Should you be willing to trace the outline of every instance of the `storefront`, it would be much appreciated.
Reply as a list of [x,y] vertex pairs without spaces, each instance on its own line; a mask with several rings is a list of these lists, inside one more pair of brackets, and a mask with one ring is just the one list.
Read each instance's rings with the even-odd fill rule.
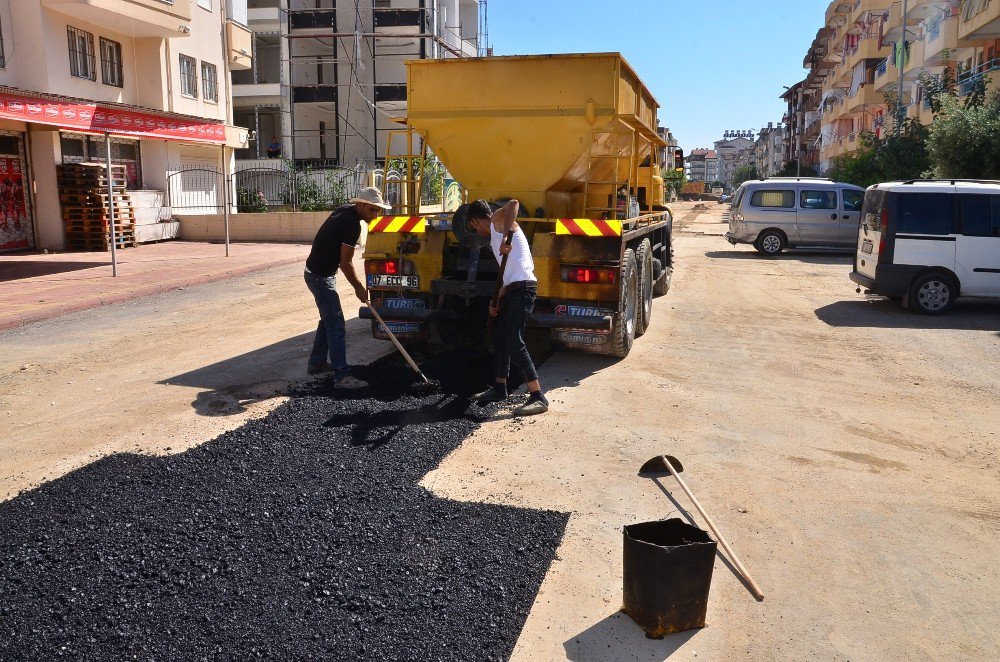
[[168,177],[196,157],[221,169],[230,165],[234,148],[243,144],[227,144],[227,135],[234,135],[223,122],[142,108],[48,95],[0,87],[0,251],[49,248],[62,249],[65,239],[55,166],[68,163],[105,162],[109,142],[112,162],[125,166],[129,188],[166,190]]

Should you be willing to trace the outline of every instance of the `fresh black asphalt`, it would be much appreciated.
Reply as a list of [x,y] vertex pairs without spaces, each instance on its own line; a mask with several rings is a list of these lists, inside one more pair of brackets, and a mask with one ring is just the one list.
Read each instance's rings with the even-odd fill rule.
[[103,459],[0,504],[0,660],[75,659],[198,660],[202,659],[445,660],[501,660],[509,657],[564,531],[567,514],[439,499],[418,485],[419,480],[476,429],[490,413],[470,404],[466,395],[482,381],[450,366],[467,364],[443,357],[424,366],[428,376],[444,381],[445,392],[424,397],[408,395],[413,373],[393,359],[368,367],[366,376],[374,386],[362,393],[341,393],[322,380],[299,392],[271,414],[180,455],[164,457],[118,454]]

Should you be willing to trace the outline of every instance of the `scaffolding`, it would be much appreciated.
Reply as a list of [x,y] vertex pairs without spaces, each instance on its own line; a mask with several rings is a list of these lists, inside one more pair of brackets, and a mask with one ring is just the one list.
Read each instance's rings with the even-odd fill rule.
[[[322,167],[332,165],[352,167],[360,163],[375,165],[388,152],[390,132],[399,130],[399,121],[405,117],[406,89],[405,60],[476,56],[489,51],[485,36],[487,0],[356,0],[352,3],[317,0],[288,0],[282,57],[282,95],[288,103],[282,110],[283,152],[298,163]],[[463,24],[476,25],[474,36],[463,34]],[[418,143],[408,154],[423,152]]]

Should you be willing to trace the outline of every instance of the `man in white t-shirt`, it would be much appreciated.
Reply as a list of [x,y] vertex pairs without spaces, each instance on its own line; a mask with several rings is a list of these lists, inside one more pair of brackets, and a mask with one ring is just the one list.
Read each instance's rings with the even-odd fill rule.
[[[468,205],[467,218],[468,227],[489,240],[493,254],[500,264],[504,255],[508,256],[497,308],[490,307],[490,315],[496,317],[493,339],[496,366],[495,381],[491,388],[477,398],[481,404],[504,401],[508,396],[507,383],[512,363],[520,370],[529,391],[529,400],[516,411],[522,415],[546,413],[549,404],[541,390],[536,369],[526,347],[524,332],[529,317],[533,309],[537,292],[537,281],[529,245],[523,231],[516,222],[519,206],[518,200],[511,200],[494,213],[486,201],[478,200]],[[507,233],[513,233],[511,244],[506,243]]]

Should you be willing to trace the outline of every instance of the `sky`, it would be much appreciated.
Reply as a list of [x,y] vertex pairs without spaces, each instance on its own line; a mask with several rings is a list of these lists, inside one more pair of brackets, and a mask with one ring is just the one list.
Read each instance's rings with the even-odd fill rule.
[[670,128],[686,152],[699,147],[709,147],[728,130],[758,130],[769,122],[779,123],[787,106],[779,95],[806,75],[801,63],[823,21],[830,0],[696,0],[684,3],[678,0],[488,0],[488,34],[495,55],[620,51],[660,103],[659,123]]

